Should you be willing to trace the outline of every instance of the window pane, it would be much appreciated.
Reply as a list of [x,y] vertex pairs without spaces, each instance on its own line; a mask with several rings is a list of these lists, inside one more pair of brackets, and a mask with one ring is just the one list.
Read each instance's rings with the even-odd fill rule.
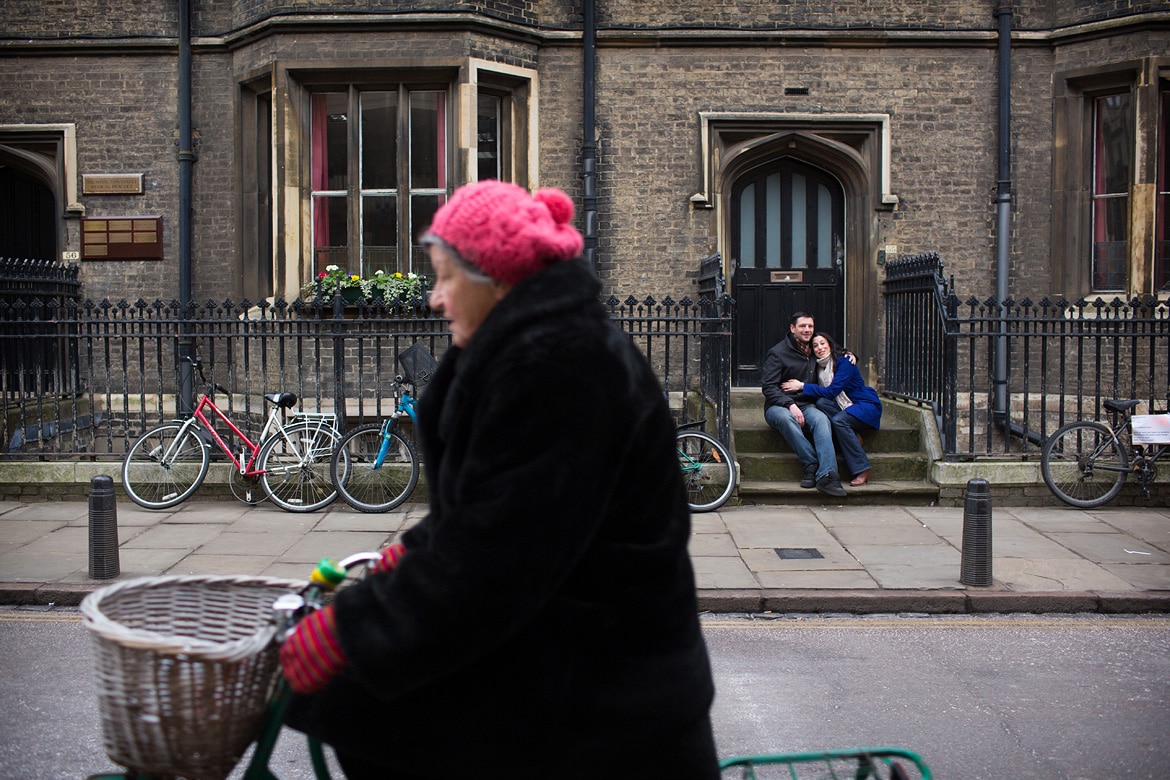
[[1158,163],[1157,186],[1158,194],[1155,209],[1156,225],[1154,283],[1154,290],[1161,291],[1170,287],[1170,148],[1170,91],[1163,91],[1161,95],[1160,118],[1160,130],[1158,134],[1157,159]]
[[397,255],[397,239],[396,196],[365,196],[362,201],[363,205],[362,221],[363,225],[362,265],[361,273],[368,277],[378,270],[390,273],[406,270],[398,268]]
[[741,267],[750,268],[756,267],[755,237],[755,187],[754,183],[744,187],[739,196],[740,226],[739,232],[740,250],[739,263]]
[[361,93],[362,189],[397,189],[397,146],[396,142],[397,92],[369,91]]
[[1126,287],[1128,215],[1128,198],[1118,197],[1098,200],[1095,207],[1098,220],[1095,226],[1093,284],[1096,290],[1120,290]]
[[767,177],[765,185],[765,218],[764,222],[765,238],[766,267],[778,269],[781,265],[782,215],[781,197],[782,185],[780,173],[774,173]]
[[500,130],[501,112],[501,100],[498,96],[480,94],[478,99],[477,135],[478,151],[478,180],[502,179],[500,168],[500,150],[501,134]]
[[312,96],[312,147],[310,156],[312,169],[312,188],[316,191],[338,191],[347,189],[348,153],[348,98],[346,93],[317,93]]
[[430,264],[429,253],[427,249],[418,244],[418,240],[429,228],[435,213],[441,204],[445,202],[446,197],[439,195],[417,195],[411,197],[411,231],[412,263],[410,269],[404,269],[433,279],[434,275]]
[[1094,135],[1094,165],[1092,211],[1093,236],[1092,265],[1092,285],[1095,290],[1124,290],[1127,284],[1128,256],[1128,217],[1132,151],[1134,141],[1130,94],[1125,93],[1100,97],[1095,102]]
[[818,268],[834,268],[832,230],[832,220],[833,216],[831,191],[823,184],[819,184],[817,190],[818,195],[817,218],[817,231],[816,264]]
[[803,175],[794,173],[791,178],[791,268],[807,268],[807,229],[806,180]]
[[1097,165],[1095,194],[1125,193],[1129,190],[1133,141],[1132,115],[1130,95],[1126,93],[1098,98],[1096,136]]
[[313,217],[314,275],[321,274],[327,265],[333,264],[345,269],[347,261],[348,234],[347,223],[347,198],[343,196],[314,196],[312,199]]
[[411,189],[435,189],[446,187],[445,92],[411,92],[410,99],[410,155]]

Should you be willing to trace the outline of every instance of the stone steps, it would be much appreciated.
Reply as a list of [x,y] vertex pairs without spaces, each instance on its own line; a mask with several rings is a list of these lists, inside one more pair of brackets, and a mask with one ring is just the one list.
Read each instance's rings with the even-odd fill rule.
[[735,388],[732,392],[731,424],[733,445],[739,469],[738,500],[746,504],[838,504],[862,497],[866,503],[887,504],[931,505],[939,501],[939,487],[929,479],[932,461],[923,444],[924,435],[920,428],[920,413],[915,407],[883,398],[882,429],[864,434],[864,445],[873,465],[873,471],[868,485],[854,488],[847,485],[850,475],[839,460],[839,468],[844,486],[850,497],[836,498],[798,486],[804,471],[799,460],[780,434],[769,427],[763,417],[763,396],[758,388]]

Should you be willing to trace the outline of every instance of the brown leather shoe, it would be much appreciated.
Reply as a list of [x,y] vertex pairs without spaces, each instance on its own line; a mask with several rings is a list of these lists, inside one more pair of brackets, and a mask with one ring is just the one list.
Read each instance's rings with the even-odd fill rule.
[[852,486],[863,486],[867,484],[871,473],[871,469],[866,469],[853,477],[849,484]]

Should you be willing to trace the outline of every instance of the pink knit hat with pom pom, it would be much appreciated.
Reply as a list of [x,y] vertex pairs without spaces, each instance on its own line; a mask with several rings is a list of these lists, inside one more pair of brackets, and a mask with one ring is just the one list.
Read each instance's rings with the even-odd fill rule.
[[519,185],[492,180],[486,180],[465,185],[456,190],[448,202],[436,211],[429,233],[441,239],[490,277],[507,284],[516,284],[549,265],[577,257],[583,249],[583,236],[570,224],[574,211],[572,200],[560,189],[544,188],[531,195]]

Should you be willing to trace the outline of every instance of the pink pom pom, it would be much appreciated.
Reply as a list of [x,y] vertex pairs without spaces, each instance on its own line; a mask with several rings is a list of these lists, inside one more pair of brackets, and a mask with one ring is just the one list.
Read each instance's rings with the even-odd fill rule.
[[574,205],[571,199],[561,190],[552,188],[542,188],[533,195],[533,199],[544,204],[548,209],[555,224],[566,224],[572,219],[574,212]]

